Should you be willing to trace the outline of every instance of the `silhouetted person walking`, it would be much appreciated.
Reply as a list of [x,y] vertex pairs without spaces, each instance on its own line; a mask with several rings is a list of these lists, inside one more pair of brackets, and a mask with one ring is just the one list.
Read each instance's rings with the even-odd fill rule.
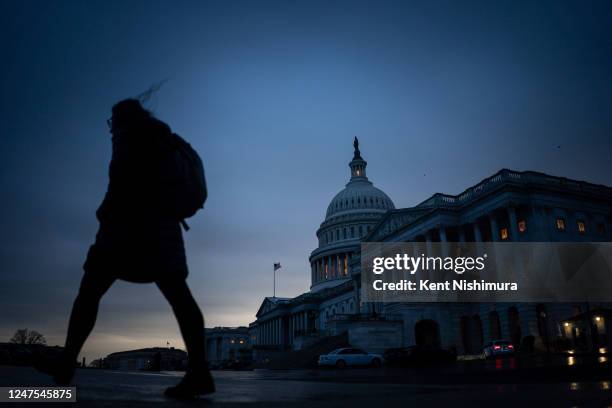
[[57,384],[69,384],[74,374],[74,364],[83,345],[94,326],[100,300],[117,278],[133,282],[155,282],[172,307],[188,352],[188,370],[179,384],[166,390],[166,396],[190,397],[214,392],[215,388],[205,358],[204,322],[202,314],[186,283],[188,273],[181,227],[182,220],[201,208],[206,198],[206,186],[200,159],[189,145],[171,131],[168,125],[155,118],[135,99],[125,99],[112,108],[112,117],[108,122],[112,137],[112,157],[110,165],[108,190],[96,214],[99,221],[99,229],[94,243],[90,248],[84,267],[85,272],[71,314],[64,353],[59,362],[53,365],[38,364],[40,369],[53,375]]

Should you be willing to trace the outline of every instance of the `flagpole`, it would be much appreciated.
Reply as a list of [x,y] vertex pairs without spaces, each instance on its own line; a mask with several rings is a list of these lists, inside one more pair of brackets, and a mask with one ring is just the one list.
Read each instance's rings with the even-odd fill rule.
[[280,262],[278,263],[274,263],[273,266],[273,295],[274,299],[276,297],[275,293],[276,283],[276,270],[281,268],[281,266]]

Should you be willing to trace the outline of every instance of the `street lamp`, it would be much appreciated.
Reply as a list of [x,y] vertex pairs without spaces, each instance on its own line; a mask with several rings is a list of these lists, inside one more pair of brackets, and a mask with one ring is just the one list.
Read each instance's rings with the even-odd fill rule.
[[546,313],[543,309],[540,313],[542,320],[544,330],[544,334],[547,354],[551,353],[550,352],[550,349],[548,333],[548,328],[547,319],[546,321],[547,315]]

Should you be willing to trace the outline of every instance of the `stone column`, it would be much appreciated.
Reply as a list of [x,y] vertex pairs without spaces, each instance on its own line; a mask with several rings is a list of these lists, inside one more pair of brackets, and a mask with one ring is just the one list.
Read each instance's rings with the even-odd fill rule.
[[278,318],[276,318],[274,322],[275,334],[275,340],[274,342],[276,345],[280,344],[280,340],[279,342],[280,336],[280,326],[279,324],[280,322]]
[[509,227],[510,236],[511,240],[515,242],[520,240],[519,239],[518,222],[517,220],[516,211],[514,207],[510,206],[511,207],[507,207],[507,211],[509,220],[510,228]]
[[482,236],[479,225],[478,220],[474,220],[476,221],[473,224],[474,234],[474,238],[475,242],[482,242]]
[[463,227],[461,226],[459,226],[459,242],[465,242],[466,240],[465,231]]
[[499,233],[500,235],[497,219],[494,214],[490,214],[489,216],[491,233],[492,235],[492,239],[491,237],[492,242],[496,242],[499,241]]
[[267,344],[267,322],[264,322],[262,325],[262,344]]
[[544,242],[550,240],[550,234],[551,222],[550,225],[546,213],[546,209],[538,207],[534,204],[532,204],[530,210],[530,218],[527,225],[527,232],[530,241],[533,240],[537,242]]
[[325,278],[325,269],[323,265],[323,258],[319,258],[319,282],[322,282]]
[[439,231],[440,242],[445,242],[447,241],[446,230],[445,226],[441,225],[443,226],[440,226]]
[[447,243],[447,239],[446,230],[445,226],[441,225],[439,229],[439,234],[441,249],[441,255],[444,257],[448,256],[449,252],[449,248]]
[[426,256],[431,256],[432,254],[432,244],[431,246],[432,240],[431,231],[427,231],[425,234],[426,244],[426,249],[427,253]]

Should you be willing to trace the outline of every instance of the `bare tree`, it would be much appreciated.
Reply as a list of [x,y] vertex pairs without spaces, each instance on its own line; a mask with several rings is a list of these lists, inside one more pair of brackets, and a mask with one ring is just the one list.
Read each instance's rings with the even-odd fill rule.
[[46,340],[42,334],[38,332],[33,330],[31,331],[27,329],[18,329],[13,336],[10,341],[11,343],[22,344],[46,344]]

